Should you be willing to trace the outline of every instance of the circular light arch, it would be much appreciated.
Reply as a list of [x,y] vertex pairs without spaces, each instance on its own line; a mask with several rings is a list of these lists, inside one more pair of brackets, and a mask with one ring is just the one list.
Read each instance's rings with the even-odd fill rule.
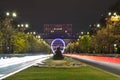
[[[60,38],[58,38],[54,39],[51,43],[51,49],[54,54],[55,52],[53,48],[53,44],[57,41],[58,41],[62,42],[63,46],[63,49],[61,51],[63,54],[65,49],[65,44],[64,40]],[[57,46],[56,45],[56,47],[57,47]]]

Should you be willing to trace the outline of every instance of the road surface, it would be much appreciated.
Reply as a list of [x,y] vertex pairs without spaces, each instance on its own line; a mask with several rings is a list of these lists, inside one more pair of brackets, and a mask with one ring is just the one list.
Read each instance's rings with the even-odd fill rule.
[[64,55],[67,56],[68,56],[78,60],[82,62],[93,66],[99,68],[103,70],[111,73],[115,75],[120,77],[120,58],[107,57],[93,56],[87,56],[81,55],[71,54],[73,55],[69,54]]
[[46,59],[50,57],[52,55],[37,55],[35,56],[30,56],[18,57],[14,57],[10,58],[0,59],[0,80],[5,78],[18,72],[29,67],[38,62],[41,62]]

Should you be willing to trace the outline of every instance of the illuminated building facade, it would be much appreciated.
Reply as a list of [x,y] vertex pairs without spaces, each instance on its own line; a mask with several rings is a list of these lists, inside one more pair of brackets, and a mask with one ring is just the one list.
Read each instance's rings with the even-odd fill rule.
[[67,38],[72,38],[72,24],[44,24],[44,38],[50,39],[57,38],[64,38],[62,39]]

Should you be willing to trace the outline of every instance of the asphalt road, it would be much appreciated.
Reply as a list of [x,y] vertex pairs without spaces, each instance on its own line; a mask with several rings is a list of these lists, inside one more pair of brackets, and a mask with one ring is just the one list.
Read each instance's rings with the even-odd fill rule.
[[[40,55],[36,56],[30,56],[21,58],[17,58],[13,59],[12,58],[7,60],[8,59],[4,60],[2,61],[4,61],[2,65],[0,65],[0,80],[12,75],[20,71],[29,67],[38,62],[41,62],[46,59],[49,58],[50,55]],[[20,61],[23,60],[24,60],[26,61]],[[29,59],[27,60],[24,59]],[[7,61],[7,66],[6,64]]]
[[112,63],[111,63],[100,61],[93,60],[80,58],[76,57],[71,57],[73,58],[87,64],[98,68],[113,74],[120,77],[120,64]]

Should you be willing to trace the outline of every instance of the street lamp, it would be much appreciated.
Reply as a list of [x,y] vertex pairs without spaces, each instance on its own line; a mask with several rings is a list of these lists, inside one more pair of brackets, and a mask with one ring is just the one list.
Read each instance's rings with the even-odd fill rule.
[[34,36],[36,33],[37,32],[33,32]]
[[108,16],[111,16],[113,14],[110,12],[109,11]]
[[36,35],[36,38],[40,40],[41,36],[40,35]]
[[84,33],[85,32],[81,32],[82,36]]
[[5,25],[4,29],[5,27],[5,29],[3,37],[4,35],[3,39],[4,37],[3,48],[3,53],[13,53],[13,44],[11,44],[12,28],[12,26],[11,22],[13,19],[13,18],[17,17],[17,14],[14,12],[6,12]]
[[114,51],[116,54],[118,47],[117,49],[117,44],[114,44]]
[[6,15],[9,16],[11,14],[8,12],[6,12]]
[[20,29],[19,30],[23,31],[30,26],[28,25],[30,24],[19,24],[16,26]]
[[100,28],[100,24],[97,24],[97,28]]
[[81,38],[81,36],[78,37]]
[[24,24],[21,24],[21,27],[24,27]]
[[[26,34],[34,35],[35,37],[36,33],[37,32],[29,32]],[[38,36],[37,35],[37,37],[38,37]]]
[[87,36],[88,35],[91,33],[87,32]]
[[17,17],[17,15],[14,11],[12,14],[13,17]]
[[39,40],[41,38],[39,34],[38,36]]
[[11,12],[13,13],[9,12],[6,12],[6,16],[9,17],[13,17],[13,18],[17,17],[17,16],[16,12]]
[[113,15],[116,16],[117,14],[118,13],[114,12]]
[[[110,27],[114,27],[116,24],[116,23],[120,21],[120,16],[115,12],[113,13],[109,12],[108,14],[108,18],[106,18],[107,22],[108,34],[108,39],[110,39]],[[111,50],[111,44],[112,43],[108,42],[108,51],[110,54]],[[114,48],[116,45],[117,44],[114,44]],[[112,40],[107,40],[110,41]]]
[[25,24],[25,27],[28,28],[30,26],[27,24]]

